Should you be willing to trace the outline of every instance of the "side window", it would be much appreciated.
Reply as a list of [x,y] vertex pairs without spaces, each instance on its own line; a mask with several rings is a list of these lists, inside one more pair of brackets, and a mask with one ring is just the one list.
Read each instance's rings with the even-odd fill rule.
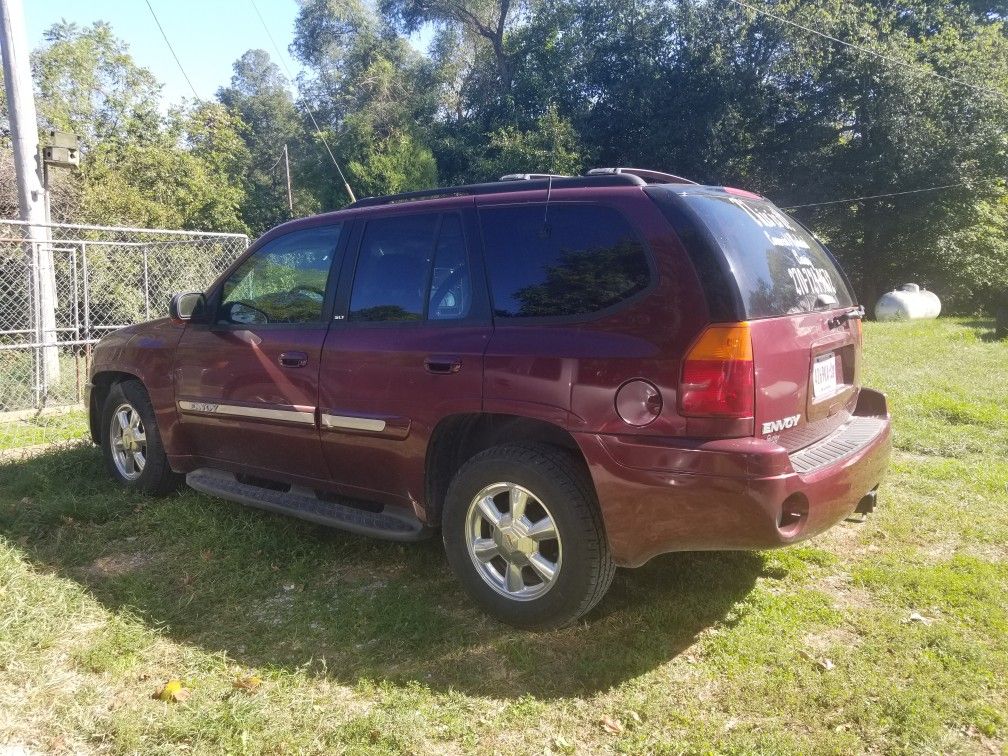
[[598,205],[553,203],[546,214],[543,204],[488,208],[480,212],[495,317],[528,317],[573,316],[597,312],[621,301],[646,288],[650,281],[650,270],[644,248],[625,219],[615,209]]
[[370,322],[399,321],[446,320],[466,318],[471,307],[472,293],[461,221],[456,214],[449,213],[440,218],[437,214],[401,216],[375,219],[368,222],[362,239],[350,301],[349,320]]
[[360,248],[351,297],[349,319],[355,321],[409,321],[423,319],[426,288],[438,215],[409,215],[368,220]]
[[431,281],[428,308],[428,320],[452,320],[463,319],[468,316],[472,302],[472,291],[464,237],[460,217],[454,213],[443,216],[434,257],[434,265]]
[[274,239],[255,252],[236,269],[223,284],[221,305],[218,315],[219,322],[249,324],[292,323],[314,323],[322,321],[325,293],[334,255],[338,248],[342,224],[296,231]]

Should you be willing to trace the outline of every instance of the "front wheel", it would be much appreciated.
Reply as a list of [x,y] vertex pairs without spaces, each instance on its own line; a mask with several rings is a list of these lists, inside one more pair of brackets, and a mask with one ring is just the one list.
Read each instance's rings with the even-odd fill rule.
[[125,488],[152,495],[161,495],[175,490],[181,484],[181,476],[171,470],[165,453],[149,396],[140,381],[130,380],[113,385],[105,402],[102,415],[102,449],[108,471],[116,481]]
[[460,468],[449,488],[442,520],[443,538],[450,566],[467,591],[489,614],[506,623],[529,629],[551,629],[572,623],[599,603],[612,581],[614,569],[592,489],[567,452],[551,446],[514,444],[494,447],[475,456]]

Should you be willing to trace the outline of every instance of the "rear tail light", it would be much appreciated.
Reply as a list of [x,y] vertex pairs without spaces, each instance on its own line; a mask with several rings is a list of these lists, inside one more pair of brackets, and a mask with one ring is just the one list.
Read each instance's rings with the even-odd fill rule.
[[680,413],[686,416],[741,418],[752,416],[754,407],[754,368],[749,323],[708,326],[690,348],[683,363],[679,394]]

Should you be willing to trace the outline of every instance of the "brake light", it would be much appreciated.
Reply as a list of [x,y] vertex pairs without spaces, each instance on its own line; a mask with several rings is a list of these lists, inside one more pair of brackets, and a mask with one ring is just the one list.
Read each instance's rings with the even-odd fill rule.
[[747,322],[725,325],[713,325],[704,330],[688,351],[683,364],[679,395],[680,413],[687,416],[726,417],[751,417],[754,413],[754,369],[750,328]]

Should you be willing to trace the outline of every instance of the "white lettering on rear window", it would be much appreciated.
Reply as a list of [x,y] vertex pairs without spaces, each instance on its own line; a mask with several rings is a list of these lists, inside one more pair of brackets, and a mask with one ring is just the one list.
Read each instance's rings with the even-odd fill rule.
[[802,296],[813,294],[824,294],[835,295],[837,290],[829,271],[822,268],[801,266],[788,268],[787,271],[793,282],[797,293]]
[[836,295],[837,289],[829,271],[820,267],[815,267],[807,254],[811,248],[809,243],[796,233],[797,229],[789,218],[775,208],[754,206],[736,198],[731,198],[731,202],[742,210],[761,227],[763,234],[770,244],[790,251],[798,266],[786,269],[799,296],[818,295]]

